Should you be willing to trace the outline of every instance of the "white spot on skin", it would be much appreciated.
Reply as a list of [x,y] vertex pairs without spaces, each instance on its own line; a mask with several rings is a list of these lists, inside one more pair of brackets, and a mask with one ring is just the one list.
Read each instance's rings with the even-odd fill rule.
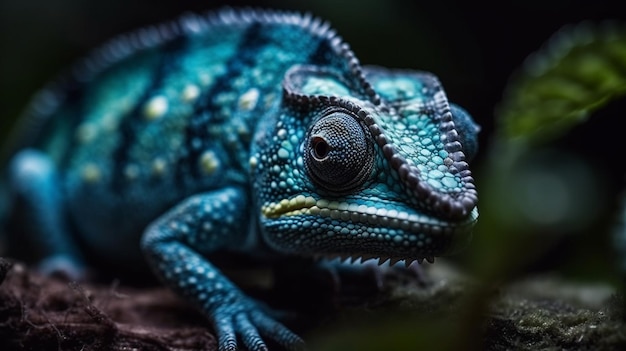
[[143,110],[144,114],[144,118],[148,120],[155,120],[163,116],[167,111],[169,106],[167,98],[160,96],[155,96],[150,99],[145,105]]
[[238,105],[241,110],[248,111],[253,110],[256,106],[260,95],[259,90],[255,88],[252,88],[242,95],[241,95],[238,101]]
[[166,170],[167,164],[165,160],[161,158],[157,158],[153,160],[152,165],[152,173],[155,175],[160,175],[164,174]]
[[258,164],[258,160],[255,156],[251,156],[249,160],[249,165],[251,169],[255,169]]
[[289,157],[289,153],[286,149],[282,148],[280,148],[277,153],[278,157],[282,159],[287,159]]
[[286,135],[287,137],[287,133],[286,129],[282,128],[278,130],[277,135],[281,140],[285,139]]
[[99,166],[93,163],[88,163],[82,168],[81,175],[83,180],[88,183],[94,183],[100,180],[101,176],[101,172]]
[[183,100],[186,102],[193,102],[198,97],[200,93],[200,90],[196,85],[190,84],[184,88],[182,95]]
[[200,158],[200,168],[202,172],[206,175],[210,175],[214,173],[220,166],[220,162],[216,155],[213,151],[209,150],[203,153]]

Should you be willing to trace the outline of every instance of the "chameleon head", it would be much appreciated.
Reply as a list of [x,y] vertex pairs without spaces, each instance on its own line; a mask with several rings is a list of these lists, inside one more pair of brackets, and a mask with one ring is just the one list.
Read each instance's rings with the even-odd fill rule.
[[467,161],[475,153],[478,128],[462,109],[450,105],[437,79],[430,74],[406,71],[388,71],[377,68],[365,68],[359,78],[349,78],[332,70],[299,65],[287,72],[283,83],[284,93],[280,110],[262,125],[256,135],[250,162],[262,231],[266,241],[272,248],[288,254],[373,258],[412,261],[446,254],[462,246],[469,240],[472,228],[478,218],[477,195]]

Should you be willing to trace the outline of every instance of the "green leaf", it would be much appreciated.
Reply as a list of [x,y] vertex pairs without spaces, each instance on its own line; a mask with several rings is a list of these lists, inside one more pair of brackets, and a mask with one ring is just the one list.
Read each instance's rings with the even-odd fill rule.
[[614,99],[626,95],[626,25],[614,22],[607,22],[599,25],[584,23],[563,28],[547,41],[541,49],[529,56],[523,65],[509,82],[502,101],[496,110],[499,126],[499,135],[507,139],[516,138],[526,138],[533,141],[544,142],[566,131],[572,126],[585,120],[594,111]]

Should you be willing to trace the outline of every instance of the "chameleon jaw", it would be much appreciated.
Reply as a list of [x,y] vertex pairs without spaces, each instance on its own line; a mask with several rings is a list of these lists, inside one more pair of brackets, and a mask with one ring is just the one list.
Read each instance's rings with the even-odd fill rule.
[[459,231],[466,232],[477,221],[478,215],[477,208],[473,209],[470,215],[462,221],[452,223],[428,215],[415,212],[411,213],[382,207],[359,205],[354,203],[316,199],[310,196],[299,195],[289,199],[284,199],[279,202],[266,204],[261,207],[261,214],[268,219],[277,219],[284,217],[307,215],[318,217],[325,217],[333,219],[397,229],[412,233],[427,233],[435,235],[453,235]]
[[[392,202],[381,200],[370,200],[367,205],[351,203],[347,201],[330,201],[326,199],[316,199],[311,196],[298,195],[292,198],[284,199],[279,202],[267,203],[261,207],[261,219],[264,223],[266,240],[271,247],[283,252],[304,256],[346,259],[366,261],[377,258],[379,264],[389,261],[394,264],[402,259],[407,266],[416,261],[421,262],[425,259],[430,262],[434,262],[434,257],[455,252],[466,245],[470,237],[471,230],[478,217],[478,210],[474,208],[468,217],[458,222],[449,222]],[[399,209],[389,209],[393,204]]]

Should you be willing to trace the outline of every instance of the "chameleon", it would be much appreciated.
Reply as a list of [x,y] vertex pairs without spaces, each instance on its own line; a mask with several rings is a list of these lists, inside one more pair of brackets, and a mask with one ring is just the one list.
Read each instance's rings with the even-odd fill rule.
[[219,350],[266,350],[268,339],[287,349],[301,349],[305,343],[260,302],[248,296],[211,261],[216,253],[245,255],[260,261],[297,258],[348,258],[396,265],[400,260],[407,266],[453,252],[467,245],[478,216],[478,195],[469,164],[476,153],[479,128],[467,111],[449,101],[437,77],[427,72],[362,65],[346,42],[326,22],[308,14],[264,10],[224,9],[206,14],[186,14],[173,21],[132,32],[102,45],[35,95],[11,137],[4,173],[8,203],[4,220],[34,243],[39,267],[43,272],[61,272],[79,279],[95,256],[113,267],[132,267],[143,261],[160,281],[199,309],[216,332]]

